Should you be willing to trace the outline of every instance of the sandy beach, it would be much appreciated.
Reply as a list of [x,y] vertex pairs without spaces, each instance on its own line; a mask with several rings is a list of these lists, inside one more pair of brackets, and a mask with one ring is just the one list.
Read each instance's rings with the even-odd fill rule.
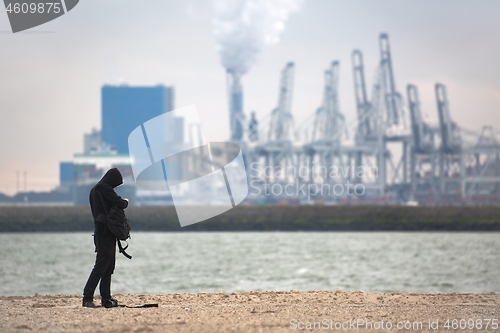
[[499,332],[498,323],[500,316],[500,295],[495,293],[483,294],[457,294],[376,293],[332,291],[290,292],[201,293],[193,294],[142,295],[120,294],[114,296],[123,304],[131,306],[158,302],[159,308],[102,308],[90,309],[81,307],[81,297],[66,295],[7,296],[0,297],[0,332],[280,332],[303,331],[389,331],[442,332],[466,330]]

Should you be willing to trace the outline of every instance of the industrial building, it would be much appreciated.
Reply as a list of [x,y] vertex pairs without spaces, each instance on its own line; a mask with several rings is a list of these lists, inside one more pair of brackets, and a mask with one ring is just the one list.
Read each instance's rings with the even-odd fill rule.
[[123,197],[128,198],[133,204],[136,199],[136,190],[130,160],[128,154],[119,154],[115,152],[104,151],[102,152],[80,153],[74,154],[73,160],[74,176],[74,205],[88,205],[89,201],[89,193],[93,186],[100,180],[107,170],[115,167],[119,169],[123,177],[124,184],[116,188],[116,193]]
[[101,116],[102,121],[101,138],[103,144],[112,150],[116,150],[119,154],[128,154],[128,136],[131,132],[134,129],[150,119],[172,110],[174,105],[174,91],[172,87],[166,87],[161,85],[157,86],[146,87],[121,85],[119,86],[111,86],[107,85],[102,87],[101,92],[102,103]]
[[74,163],[72,162],[60,162],[59,167],[59,178],[60,188],[61,188],[68,191],[71,190],[74,184],[74,180],[75,176],[74,171]]
[[[174,105],[174,91],[173,87],[157,86],[130,86],[126,85],[114,86],[107,85],[102,87],[101,92],[102,107],[101,114],[101,130],[94,129],[89,133],[85,134],[83,152],[74,154],[72,163],[64,162],[60,163],[61,173],[61,183],[73,189],[74,203],[78,205],[88,205],[88,194],[91,188],[95,185],[108,169],[116,167],[120,170],[124,178],[124,184],[117,189],[118,194],[131,200],[131,203],[137,203],[137,190],[133,176],[128,149],[128,137],[131,131],[149,120],[173,109]],[[174,143],[178,140],[182,141],[184,137],[183,124],[183,119],[175,119],[174,123],[165,125],[165,141]],[[72,177],[69,176],[68,172],[72,172]]]

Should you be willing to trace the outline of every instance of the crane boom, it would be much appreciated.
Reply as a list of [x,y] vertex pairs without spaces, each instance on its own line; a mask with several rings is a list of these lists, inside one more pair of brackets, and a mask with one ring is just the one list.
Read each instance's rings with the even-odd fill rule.
[[292,96],[293,84],[294,64],[293,62],[289,62],[282,71],[280,85],[278,105],[272,112],[271,119],[271,123],[269,128],[268,139],[270,141],[282,141],[291,140],[290,136],[292,132],[293,118],[291,111]]
[[438,83],[435,86],[435,91],[439,118],[441,137],[441,147],[443,152],[450,153],[458,152],[461,148],[461,141],[459,129],[457,125],[453,122],[450,115],[449,106],[446,87],[442,84]]
[[388,120],[390,125],[400,125],[400,118],[397,101],[395,83],[393,72],[389,39],[388,34],[382,33],[379,39],[379,43],[381,55],[380,65],[382,72],[384,82],[384,86],[386,90],[385,101],[388,114]]

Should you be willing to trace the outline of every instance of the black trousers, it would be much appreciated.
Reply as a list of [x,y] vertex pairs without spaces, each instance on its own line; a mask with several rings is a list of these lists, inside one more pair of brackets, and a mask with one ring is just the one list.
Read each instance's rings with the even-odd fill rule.
[[111,298],[111,276],[114,272],[116,256],[116,239],[108,236],[94,235],[94,242],[97,254],[95,264],[86,284],[83,293],[83,301],[92,301],[95,290],[100,280],[100,293],[102,300],[107,300]]

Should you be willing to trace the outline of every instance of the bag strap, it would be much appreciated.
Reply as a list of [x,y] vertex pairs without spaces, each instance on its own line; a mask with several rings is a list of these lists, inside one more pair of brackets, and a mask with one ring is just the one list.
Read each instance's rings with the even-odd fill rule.
[[135,306],[119,305],[118,305],[119,307],[130,308],[147,308],[158,307],[158,304],[156,303],[148,303],[150,304],[146,304]]
[[119,253],[122,253],[126,258],[131,259],[132,259],[132,256],[125,252],[127,251],[125,251],[128,247],[128,242],[125,241],[127,244],[124,249],[123,246],[122,248],[121,241],[117,239],[118,246],[119,250]]

